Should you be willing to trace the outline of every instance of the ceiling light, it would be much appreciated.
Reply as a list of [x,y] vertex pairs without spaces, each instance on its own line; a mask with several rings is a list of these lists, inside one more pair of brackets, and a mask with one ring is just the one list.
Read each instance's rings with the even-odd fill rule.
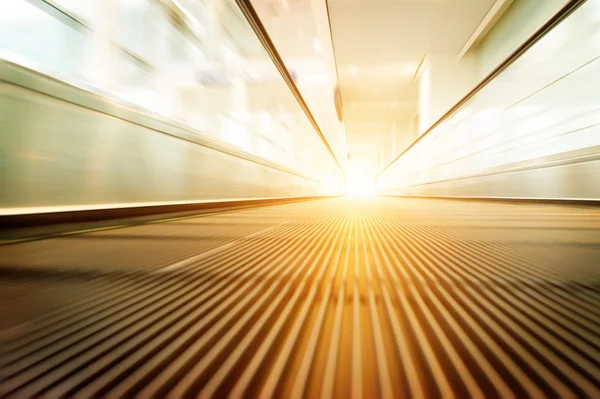
[[349,73],[352,75],[356,75],[358,72],[358,67],[354,66],[350,66],[348,69]]

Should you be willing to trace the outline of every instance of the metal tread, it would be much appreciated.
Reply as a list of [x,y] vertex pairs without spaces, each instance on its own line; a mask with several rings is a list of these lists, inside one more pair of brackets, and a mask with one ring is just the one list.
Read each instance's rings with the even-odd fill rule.
[[[172,267],[112,275],[92,274],[52,279],[52,274],[0,275],[7,315],[49,300],[61,304],[32,315],[2,334],[0,395],[4,397],[235,397],[412,397],[433,398],[600,397],[600,256],[600,211],[546,206],[457,203],[411,199],[380,198],[371,200],[335,199],[278,206],[278,222],[268,229],[240,238]],[[586,248],[560,245],[574,241],[597,245]],[[239,212],[247,216],[257,209]],[[282,223],[286,211],[292,216]]]

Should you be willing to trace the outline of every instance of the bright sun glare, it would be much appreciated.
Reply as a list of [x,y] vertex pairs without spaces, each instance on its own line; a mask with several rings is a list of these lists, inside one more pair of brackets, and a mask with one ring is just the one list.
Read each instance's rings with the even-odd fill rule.
[[354,196],[373,196],[377,194],[377,191],[375,183],[369,180],[365,179],[348,179],[347,184],[347,194]]

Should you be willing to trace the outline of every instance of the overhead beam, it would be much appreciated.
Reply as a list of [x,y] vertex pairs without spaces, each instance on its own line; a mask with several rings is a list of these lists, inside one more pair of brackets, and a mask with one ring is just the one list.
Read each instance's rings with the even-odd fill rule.
[[483,40],[483,39],[510,6],[514,0],[496,0],[488,12],[462,47],[458,54],[459,59],[463,57],[473,46]]

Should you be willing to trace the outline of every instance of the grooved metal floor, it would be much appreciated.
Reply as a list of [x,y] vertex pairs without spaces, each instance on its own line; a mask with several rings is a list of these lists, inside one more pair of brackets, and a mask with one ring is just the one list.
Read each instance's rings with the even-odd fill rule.
[[15,397],[224,397],[389,397],[442,398],[600,397],[600,209],[393,198],[356,199],[342,198],[282,205],[82,234],[0,247],[0,396]]

